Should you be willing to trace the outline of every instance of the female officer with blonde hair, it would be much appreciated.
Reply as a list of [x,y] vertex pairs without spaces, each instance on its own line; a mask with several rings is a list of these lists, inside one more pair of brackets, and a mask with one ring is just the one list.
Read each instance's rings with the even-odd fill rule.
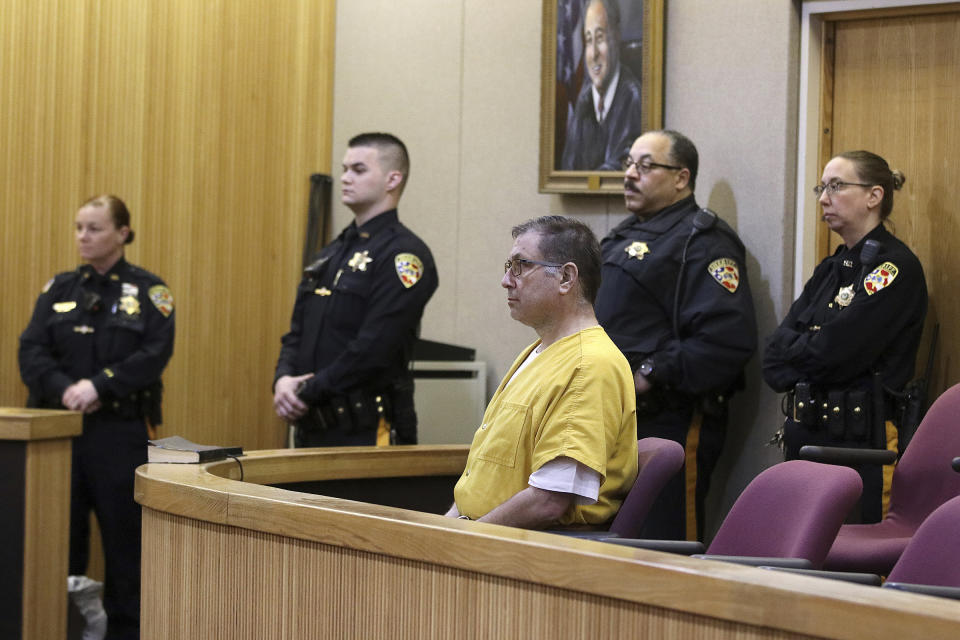
[[160,278],[124,260],[124,247],[134,240],[129,211],[123,201],[112,195],[101,195],[84,202],[75,215],[75,242],[83,264],[73,271],[58,274],[46,285],[37,302],[30,323],[21,336],[19,358],[22,379],[30,390],[28,406],[83,411],[83,432],[73,440],[71,504],[70,574],[79,576],[87,571],[90,510],[94,510],[101,530],[106,574],[104,605],[108,618],[108,637],[139,637],[140,509],[133,497],[134,469],[147,461],[147,423],[160,424],[161,375],[172,354],[174,338],[174,307],[172,294]]

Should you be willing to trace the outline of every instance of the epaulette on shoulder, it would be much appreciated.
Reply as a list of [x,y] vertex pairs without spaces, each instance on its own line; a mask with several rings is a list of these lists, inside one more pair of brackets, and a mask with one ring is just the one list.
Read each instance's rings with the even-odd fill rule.
[[82,274],[79,268],[72,271],[66,271],[57,274],[48,280],[43,287],[41,293],[46,293],[55,285],[60,285],[71,282]]

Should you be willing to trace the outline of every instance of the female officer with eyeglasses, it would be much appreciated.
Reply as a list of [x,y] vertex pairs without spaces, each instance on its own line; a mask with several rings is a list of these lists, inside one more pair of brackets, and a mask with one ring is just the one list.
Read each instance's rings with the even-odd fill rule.
[[[893,192],[900,189],[905,181],[903,173],[891,169],[882,157],[867,151],[849,151],[835,156],[824,168],[821,184],[815,186],[826,224],[843,239],[843,244],[819,265],[781,324],[767,341],[763,363],[764,379],[775,391],[787,393],[783,404],[786,418],[782,434],[786,458],[794,459],[803,445],[822,445],[865,448],[896,448],[894,392],[899,392],[912,377],[927,308],[927,291],[922,267],[916,255],[884,226],[893,206]],[[864,481],[861,521],[876,522],[882,518],[889,479],[877,465],[859,469]]]
[[175,313],[172,294],[160,278],[124,260],[124,247],[133,240],[129,211],[121,199],[103,194],[84,203],[75,215],[75,242],[83,264],[75,270],[59,274],[48,283],[38,299],[29,325],[21,336],[19,356],[21,375],[30,392],[28,406],[82,411],[84,431],[73,440],[71,497],[70,574],[83,575],[87,570],[90,510],[95,511],[101,532],[105,559],[107,638],[137,638],[139,633],[141,513],[134,499],[134,470],[147,461],[147,419],[155,426],[160,422],[160,378],[173,350]]

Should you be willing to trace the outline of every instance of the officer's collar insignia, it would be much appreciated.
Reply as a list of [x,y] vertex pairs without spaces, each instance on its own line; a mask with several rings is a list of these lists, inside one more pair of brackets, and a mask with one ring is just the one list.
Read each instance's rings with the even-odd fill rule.
[[648,245],[644,242],[633,242],[625,248],[625,252],[631,257],[642,260],[646,254],[650,252]]
[[42,294],[48,292],[54,282],[55,278],[51,278],[44,286],[42,290]]
[[128,296],[137,297],[139,293],[139,289],[137,285],[130,283],[124,282],[121,286],[121,292],[122,296]]
[[853,285],[849,285],[844,287],[840,288],[834,300],[835,303],[841,307],[847,307],[853,300],[855,294]]
[[355,252],[353,256],[348,263],[348,265],[354,272],[358,271],[366,271],[367,264],[369,264],[373,259],[369,257],[367,249],[361,252]]
[[140,304],[138,298],[128,295],[123,295],[118,302],[118,309],[124,312],[128,315],[138,315],[140,312]]
[[325,287],[320,287],[314,291],[315,294],[321,296],[328,296],[332,294],[331,290]]
[[396,255],[394,260],[396,272],[400,280],[404,287],[409,288],[415,285],[423,275],[424,267],[423,263],[416,255],[409,253],[401,253]]
[[363,231],[362,231],[358,234],[361,239],[369,239],[370,235],[369,232]]
[[898,274],[898,268],[891,262],[884,262],[864,278],[863,285],[868,295],[872,295],[878,292],[892,283]]
[[87,334],[91,334],[95,332],[94,328],[87,325],[78,325],[73,328],[74,332],[86,335]]
[[160,313],[165,317],[169,317],[174,310],[174,299],[169,289],[163,285],[154,285],[148,291],[148,297]]
[[65,313],[71,311],[77,307],[77,301],[65,301],[63,302],[57,302],[53,304],[53,310],[58,313]]
[[843,266],[847,268],[852,268],[853,266],[853,261],[849,259],[844,259],[843,262]]
[[737,263],[733,259],[727,258],[720,258],[710,263],[707,269],[711,276],[725,289],[731,293],[735,293],[739,285],[739,272]]
[[115,273],[113,273],[109,276],[111,280],[115,281],[119,280],[119,276]]

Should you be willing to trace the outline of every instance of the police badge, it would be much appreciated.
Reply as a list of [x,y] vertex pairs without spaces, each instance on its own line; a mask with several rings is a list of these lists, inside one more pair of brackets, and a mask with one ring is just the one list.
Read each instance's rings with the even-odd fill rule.
[[852,301],[855,295],[853,284],[840,288],[834,300],[835,303],[842,308],[848,306]]
[[650,252],[648,245],[644,242],[633,242],[625,248],[625,252],[631,257],[637,258],[638,260],[642,260],[646,254]]

